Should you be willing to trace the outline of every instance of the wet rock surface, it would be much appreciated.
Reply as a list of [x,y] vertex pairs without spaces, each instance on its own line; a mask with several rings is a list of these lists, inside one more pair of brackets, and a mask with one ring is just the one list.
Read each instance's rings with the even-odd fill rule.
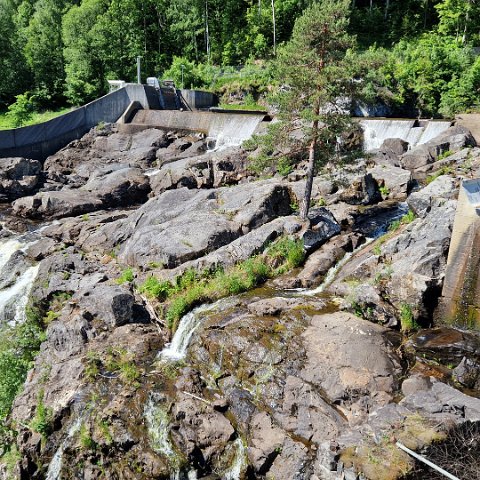
[[[250,181],[245,153],[240,147],[207,153],[204,138],[151,129],[127,135],[108,125],[91,132],[48,159],[42,170],[26,159],[12,159],[11,168],[17,178],[35,176],[40,184],[6,194],[13,203],[14,218],[56,219],[7,262],[2,286],[8,289],[25,269],[40,261],[30,296],[46,326],[46,339],[10,414],[20,458],[13,478],[77,478],[182,479],[322,479],[373,478],[386,471],[394,477],[413,467],[411,461],[394,447],[396,439],[417,450],[445,437],[448,426],[480,421],[479,335],[448,328],[426,329],[410,335],[406,320],[429,327],[442,284],[456,204],[457,179],[445,173],[411,194],[412,176],[405,144],[398,140],[385,142],[373,165],[365,161],[316,177],[308,222],[294,215],[305,185],[300,168],[286,179]],[[220,272],[261,253],[282,235],[304,240],[305,265],[252,290],[224,299],[183,316],[173,338],[163,303],[139,287],[150,276],[173,282],[187,272]],[[459,173],[480,168],[480,152],[462,147],[471,143],[467,133],[456,128],[427,147],[429,169],[448,167]],[[164,354],[181,340],[184,348],[176,358]],[[461,149],[449,158],[438,160],[439,151]],[[333,276],[331,268],[344,258],[345,262]],[[319,294],[305,289],[317,287],[326,278]],[[45,427],[32,427],[42,414]],[[192,291],[205,280],[198,276]],[[407,197],[407,205],[394,203]]]

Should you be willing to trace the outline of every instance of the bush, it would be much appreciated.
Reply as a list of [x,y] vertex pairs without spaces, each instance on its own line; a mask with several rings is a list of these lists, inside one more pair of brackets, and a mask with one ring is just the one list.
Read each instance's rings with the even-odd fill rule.
[[400,308],[400,314],[401,330],[408,333],[410,331],[418,329],[418,325],[416,324],[411,306],[409,304],[403,303]]
[[28,93],[16,95],[16,102],[12,104],[8,107],[8,111],[7,115],[10,120],[15,127],[20,127],[26,124],[32,117],[34,109],[33,103]]
[[41,315],[36,311],[31,308],[27,310],[27,319],[25,323],[13,326],[5,326],[0,329],[0,419],[4,419],[9,413],[14,400],[25,380],[28,371],[31,367],[32,363],[40,349],[40,345],[46,339],[41,322]]

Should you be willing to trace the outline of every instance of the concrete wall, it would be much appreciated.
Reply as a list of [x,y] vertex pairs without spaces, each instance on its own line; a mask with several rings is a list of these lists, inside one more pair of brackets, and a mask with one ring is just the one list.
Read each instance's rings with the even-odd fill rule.
[[119,119],[131,102],[138,101],[144,109],[157,108],[158,98],[153,87],[129,83],[126,87],[111,93],[73,111],[41,124],[9,130],[0,131],[0,158],[19,156],[42,160],[61,149],[71,141],[79,138],[100,122],[114,123]]
[[435,323],[445,323],[463,328],[473,328],[480,329],[480,198],[480,179],[464,181],[460,189],[450,245],[446,271],[441,299],[436,314]]
[[205,109],[218,105],[218,97],[213,93],[195,90],[190,90],[182,89],[180,93],[184,101],[187,105],[186,106],[191,108],[192,110]]

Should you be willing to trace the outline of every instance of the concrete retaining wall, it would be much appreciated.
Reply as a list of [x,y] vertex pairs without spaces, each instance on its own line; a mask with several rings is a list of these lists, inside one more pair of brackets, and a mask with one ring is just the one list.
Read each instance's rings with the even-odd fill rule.
[[441,299],[436,312],[436,324],[445,323],[463,328],[480,329],[480,209],[480,179],[463,181],[460,189],[450,245],[446,271]]
[[9,130],[0,131],[0,158],[19,156],[42,160],[61,149],[71,141],[79,138],[100,122],[114,123],[119,119],[131,102],[136,101],[145,109],[158,108],[158,99],[154,87],[129,83],[126,87],[111,93],[73,111],[41,124]]
[[181,96],[184,101],[192,110],[207,109],[218,105],[218,97],[214,94],[209,92],[194,90],[188,90],[184,89],[180,91]]

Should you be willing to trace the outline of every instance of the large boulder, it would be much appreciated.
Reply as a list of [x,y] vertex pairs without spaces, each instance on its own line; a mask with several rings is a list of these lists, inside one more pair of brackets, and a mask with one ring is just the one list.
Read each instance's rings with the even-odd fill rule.
[[437,161],[439,156],[447,152],[455,152],[467,146],[475,146],[476,142],[469,130],[461,126],[455,126],[449,128],[444,132],[439,135],[428,142],[417,146],[403,155],[400,160],[401,166],[406,169],[411,170],[415,170],[426,165]]
[[391,165],[378,165],[373,168],[368,170],[368,171],[381,187],[384,187],[385,196],[391,199],[404,199],[406,196],[411,185],[412,180],[412,176],[410,171]]
[[394,347],[387,338],[388,329],[361,319],[349,313],[338,312],[332,314],[316,315],[311,319],[311,324],[303,334],[307,360],[300,377],[310,384],[318,385],[331,403],[339,405],[350,420],[367,413],[366,401],[371,405],[386,402],[391,399],[398,385],[399,377],[401,373],[401,364]]
[[63,191],[41,192],[33,196],[20,198],[13,203],[13,213],[18,216],[37,219],[37,218],[52,219],[83,214],[101,209],[104,205],[95,193],[76,190],[61,190]]
[[304,246],[307,252],[312,252],[317,249],[333,236],[339,234],[341,229],[340,226],[331,212],[327,208],[321,207],[309,211],[310,228],[304,232],[302,238],[303,238]]
[[82,189],[97,195],[105,207],[116,207],[127,206],[146,201],[150,188],[148,177],[144,175],[141,169],[137,168],[131,168],[121,164],[102,168],[95,171],[89,179]]
[[441,175],[432,182],[422,189],[411,194],[407,200],[409,206],[417,216],[424,218],[430,211],[432,207],[441,205],[447,199],[451,199],[456,197],[457,189],[457,181],[448,175]]
[[[289,189],[278,182],[267,181],[211,190],[191,190],[187,189],[169,190],[151,199],[127,219],[108,224],[100,228],[84,241],[83,247],[90,250],[100,248],[108,252],[114,247],[118,248],[120,260],[130,265],[144,267],[153,262],[157,263],[161,262],[165,267],[174,268],[185,262],[199,258],[233,241],[243,235],[270,222],[279,216],[288,215],[291,211]],[[273,231],[253,240],[252,251],[262,244],[265,238],[273,238]]]
[[5,158],[0,160],[0,201],[10,201],[29,194],[38,186],[42,168],[40,162],[36,160],[27,159],[19,157],[13,158]]

